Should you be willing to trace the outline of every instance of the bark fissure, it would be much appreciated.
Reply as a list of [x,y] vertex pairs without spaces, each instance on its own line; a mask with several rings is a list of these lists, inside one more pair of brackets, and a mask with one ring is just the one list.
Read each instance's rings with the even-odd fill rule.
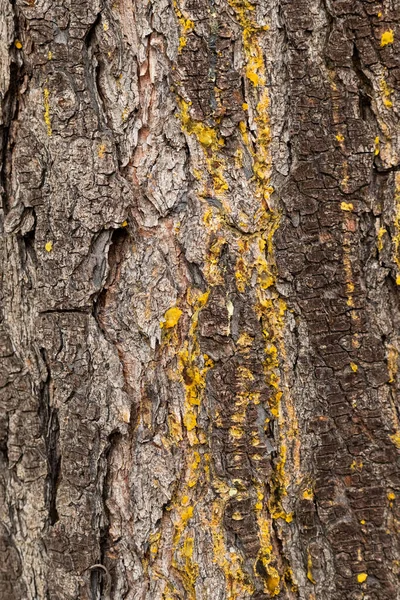
[[39,413],[42,431],[41,432],[45,442],[47,467],[47,474],[45,484],[45,502],[47,507],[49,524],[52,526],[58,521],[58,515],[56,506],[57,490],[61,469],[61,457],[59,445],[59,436],[60,428],[58,418],[58,412],[56,408],[52,406],[50,394],[52,385],[50,365],[48,363],[46,356],[46,352],[42,350],[41,355],[47,371],[47,378],[42,384],[39,393]]

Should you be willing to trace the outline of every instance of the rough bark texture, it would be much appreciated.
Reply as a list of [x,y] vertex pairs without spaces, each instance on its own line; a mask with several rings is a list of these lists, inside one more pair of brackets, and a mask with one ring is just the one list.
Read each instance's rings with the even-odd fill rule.
[[400,597],[399,501],[400,497],[399,355],[400,345],[400,0],[0,0],[1,251],[0,490],[0,597],[5,600],[261,600],[273,597],[288,600],[393,600]]

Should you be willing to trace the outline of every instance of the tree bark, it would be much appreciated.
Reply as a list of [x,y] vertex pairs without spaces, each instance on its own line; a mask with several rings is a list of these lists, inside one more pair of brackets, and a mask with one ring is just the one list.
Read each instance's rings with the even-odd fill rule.
[[400,598],[399,494],[400,206],[400,2],[389,0],[0,0],[1,259],[0,486],[0,597],[9,600],[265,600],[391,600]]

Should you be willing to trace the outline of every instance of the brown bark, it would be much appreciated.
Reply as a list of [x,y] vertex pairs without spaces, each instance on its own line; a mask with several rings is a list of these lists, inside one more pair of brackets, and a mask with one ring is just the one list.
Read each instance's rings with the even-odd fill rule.
[[15,600],[261,600],[273,597],[288,600],[392,600],[400,597],[398,360],[400,347],[400,275],[399,0],[331,0],[0,0],[1,262],[0,407],[0,598]]

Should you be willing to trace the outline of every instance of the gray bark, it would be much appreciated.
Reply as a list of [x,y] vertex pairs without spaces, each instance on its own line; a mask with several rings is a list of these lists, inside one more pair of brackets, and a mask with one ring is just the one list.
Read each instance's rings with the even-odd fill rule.
[[399,0],[0,0],[1,263],[0,322],[0,597],[9,600],[265,600],[391,600],[400,598],[399,496],[400,204],[400,27]]

